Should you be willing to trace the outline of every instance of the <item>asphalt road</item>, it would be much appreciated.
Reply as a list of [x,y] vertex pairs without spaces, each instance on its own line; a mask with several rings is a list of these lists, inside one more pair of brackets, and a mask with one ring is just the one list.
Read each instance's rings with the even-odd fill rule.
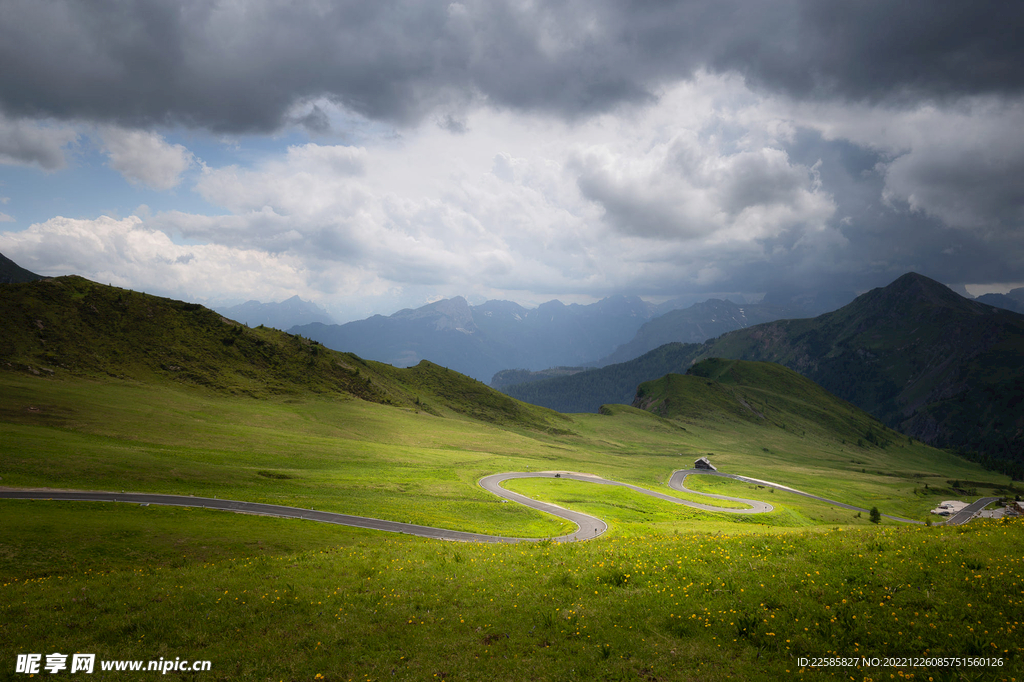
[[119,502],[203,508],[317,521],[347,526],[407,534],[430,538],[472,542],[517,542],[523,539],[455,531],[412,524],[277,505],[208,498],[157,494],[78,491],[25,491],[3,490],[0,494],[0,498],[15,499],[91,501],[104,502]]
[[669,479],[669,486],[676,490],[705,496],[718,499],[744,503],[750,505],[749,509],[740,510],[732,509],[726,509],[690,502],[684,502],[689,506],[710,511],[723,511],[734,513],[752,514],[757,513],[765,513],[773,511],[774,507],[768,503],[714,494],[702,493],[685,488],[685,478],[690,475],[712,475],[745,480],[741,477],[700,469],[691,469],[687,470],[676,470]]
[[969,505],[953,516],[946,521],[946,525],[961,525],[969,521],[980,511],[993,502],[997,501],[1000,498],[992,497],[981,498]]
[[[308,520],[452,541],[509,543],[538,541],[545,538],[520,538],[456,531],[420,525],[278,505],[176,495],[82,491],[30,490],[2,489],[0,498],[67,501],[119,502],[203,508]],[[730,509],[693,502],[628,484],[574,472],[510,472],[491,475],[480,480],[480,485],[495,495],[528,507],[568,520],[578,526],[575,532],[549,539],[558,542],[570,542],[593,539],[607,531],[608,525],[597,517],[536,500],[505,489],[500,484],[507,480],[519,478],[555,478],[624,487],[652,497],[698,509],[723,513],[746,514],[766,513],[773,510],[772,505],[759,501],[697,492],[685,488],[685,479],[691,475],[714,475],[772,488],[804,496],[843,508],[863,512],[868,510],[814,495],[778,484],[736,475],[696,469],[674,471],[668,483],[672,489],[718,499],[739,502],[749,506],[745,509]],[[960,525],[997,498],[981,498],[946,522],[950,525]],[[882,514],[892,520],[917,524],[922,522]]]
[[[691,469],[687,470],[679,470],[673,473],[669,485],[675,489],[688,492],[695,492],[682,487],[686,477],[693,474],[718,476],[763,486],[799,495],[820,501],[842,508],[857,511],[870,513],[870,510],[850,505],[818,496],[779,484],[737,475],[699,469]],[[926,525],[920,521],[907,519],[886,514],[880,514],[886,518],[905,523]],[[709,496],[755,504],[751,501],[714,495]],[[771,506],[766,504],[767,511],[771,511]],[[990,498],[991,502],[997,498]],[[707,493],[697,493],[707,495]]]
[[[519,494],[511,492],[500,486],[503,481],[521,478],[555,478],[628,488],[642,494],[673,503],[709,511],[741,514],[762,513],[772,511],[772,506],[761,502],[717,495],[706,495],[714,498],[741,502],[751,506],[747,509],[732,509],[700,504],[636,486],[595,476],[571,472],[551,471],[549,472],[511,472],[491,475],[480,480],[480,485],[489,491],[499,496],[524,505],[571,521],[577,524],[579,530],[575,533],[554,539],[558,541],[571,541],[591,539],[598,536],[607,530],[607,524],[596,517],[569,510],[547,503],[540,502]],[[675,488],[687,492],[694,492],[681,488]]]

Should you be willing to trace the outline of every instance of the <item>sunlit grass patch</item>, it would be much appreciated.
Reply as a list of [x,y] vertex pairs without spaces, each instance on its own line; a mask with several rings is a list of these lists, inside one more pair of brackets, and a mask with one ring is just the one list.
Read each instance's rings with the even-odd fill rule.
[[[1020,634],[1024,584],[1024,561],[1010,549],[1024,542],[1024,523],[982,522],[972,529],[888,528],[758,534],[692,533],[620,536],[574,545],[543,543],[510,546],[435,542],[382,534],[342,533],[343,543],[291,553],[246,554],[178,565],[92,568],[35,578],[6,577],[0,589],[0,634],[14,651],[81,649],[112,658],[149,658],[186,651],[215,663],[210,679],[420,679],[442,674],[449,679],[521,679],[525,665],[538,679],[756,679],[788,679],[798,673],[793,661],[799,656],[984,656],[1003,660],[1002,667],[985,669],[983,679],[1020,679],[1024,666]],[[950,671],[894,668],[886,673],[942,675]],[[879,671],[862,668],[845,672],[870,678]]]

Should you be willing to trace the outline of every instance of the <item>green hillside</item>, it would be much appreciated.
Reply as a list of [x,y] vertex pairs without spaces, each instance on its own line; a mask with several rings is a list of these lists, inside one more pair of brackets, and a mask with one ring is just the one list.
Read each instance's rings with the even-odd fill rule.
[[886,287],[869,291],[841,309],[815,318],[775,321],[731,332],[701,344],[668,344],[634,360],[573,375],[505,387],[501,390],[519,399],[561,411],[594,411],[603,403],[629,403],[637,385],[671,373],[684,373],[697,360],[718,357],[777,363],[793,369],[843,399],[849,401],[900,432],[939,447],[954,448],[996,470],[1024,479],[1024,316],[968,300],[926,277],[910,272]]
[[897,430],[938,446],[979,452],[973,456],[1024,479],[1024,316],[965,299],[935,281],[911,272],[886,287],[866,293],[844,308],[812,319],[773,322],[728,334],[706,344],[697,358],[723,357],[774,362],[794,369],[835,394],[857,405]]
[[789,369],[773,363],[741,361],[712,358],[693,365],[685,375],[669,374],[657,380],[639,384],[633,405],[666,418],[688,422],[737,420],[764,427],[788,430],[800,434],[858,444],[863,447],[867,444],[884,448],[889,443],[907,441],[905,437],[885,427],[873,417],[847,402],[837,398],[810,380]]
[[332,395],[428,411],[438,415],[461,415],[497,423],[545,429],[555,427],[565,418],[548,410],[519,403],[473,379],[425,361],[412,368],[400,369],[325,348],[314,341],[268,328],[249,328],[202,306],[98,284],[74,275],[23,284],[8,284],[0,288],[0,315],[6,322],[0,329],[0,353],[5,369],[58,379],[69,377],[114,378],[151,384],[163,383],[199,387],[224,394],[262,398],[300,394]]
[[[156,505],[0,500],[0,662],[13,671],[17,653],[91,652],[100,660],[209,660],[213,667],[202,674],[172,671],[160,678],[176,680],[522,679],[524,669],[540,680],[669,679],[791,679],[799,656],[989,656],[1003,661],[1005,677],[1021,677],[1019,604],[1024,565],[1005,551],[1024,537],[1022,522],[976,522],[955,529],[898,524],[793,494],[727,479],[686,481],[692,489],[768,501],[775,511],[754,516],[690,509],[625,488],[545,476],[508,482],[510,490],[607,520],[609,532],[588,543],[453,543],[306,521]],[[0,361],[0,486],[168,493],[279,504],[461,530],[535,539],[572,530],[560,520],[497,498],[477,485],[482,476],[505,471],[586,472],[679,497],[666,484],[672,472],[707,454],[722,470],[772,480],[831,499],[925,522],[939,500],[981,495],[1011,498],[1023,491],[977,465],[893,433],[789,370],[760,363],[711,360],[641,388],[650,412],[625,405],[605,406],[600,413],[561,415],[519,402],[430,362],[402,370],[326,350],[300,337],[236,324],[201,307],[106,287],[76,277],[0,287],[4,325]],[[899,670],[944,675],[944,668]]]
[[[198,493],[288,502],[309,498],[326,509],[371,516],[392,509],[394,519],[408,513],[425,524],[437,510],[432,500],[461,499],[446,515],[455,527],[481,529],[488,514],[472,510],[488,496],[474,486],[479,477],[496,471],[549,469],[557,466],[651,487],[663,487],[672,468],[710,450],[735,471],[762,470],[790,483],[830,491],[832,472],[862,470],[851,496],[911,516],[924,514],[949,479],[985,480],[980,469],[916,443],[886,451],[876,448],[892,439],[879,426],[791,372],[763,365],[701,363],[690,375],[665,380],[688,382],[692,396],[667,386],[654,410],[678,420],[677,407],[692,407],[684,428],[635,408],[605,409],[602,414],[565,415],[517,401],[457,372],[426,362],[404,370],[327,349],[309,340],[267,328],[250,329],[199,306],[66,277],[3,287],[0,311],[9,322],[1,331],[4,398],[1,402],[4,482],[14,485],[84,487]],[[374,497],[381,480],[411,475],[422,495]],[[905,497],[923,477],[935,486],[935,493]],[[904,472],[896,479],[878,477],[886,469]],[[646,387],[649,404],[658,391]],[[409,489],[396,481],[387,490]],[[765,446],[773,453],[766,465]]]

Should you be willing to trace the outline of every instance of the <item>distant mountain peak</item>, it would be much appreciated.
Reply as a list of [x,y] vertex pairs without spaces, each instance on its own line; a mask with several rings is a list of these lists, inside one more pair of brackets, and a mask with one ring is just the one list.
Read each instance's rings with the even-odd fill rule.
[[379,316],[328,327],[314,325],[292,328],[292,332],[317,340],[330,348],[341,348],[366,358],[408,367],[423,358],[486,381],[500,370],[515,367],[534,370],[557,366],[577,366],[602,357],[630,338],[653,313],[654,307],[635,296],[613,296],[591,304],[565,304],[556,300],[546,302],[532,310],[513,302],[492,300],[471,306],[463,296],[432,302],[415,309],[403,309],[388,317]]
[[949,292],[964,298],[948,286],[938,281],[916,272],[909,272],[899,277],[884,288],[896,291],[921,292],[925,292],[930,295],[938,295],[947,296]]
[[948,287],[942,283],[916,272],[908,272],[894,280],[885,288],[896,290],[910,290],[933,291],[937,292],[942,291],[953,291]]
[[990,293],[979,296],[975,299],[977,302],[1021,314],[1024,314],[1024,299],[1012,297],[1008,295],[994,293]]
[[217,308],[217,312],[231,319],[254,326],[263,325],[279,329],[286,330],[294,326],[317,322],[330,325],[333,321],[327,312],[312,302],[302,300],[297,294],[280,302],[263,303],[257,300],[251,300],[236,306]]
[[852,305],[867,304],[886,310],[891,314],[915,315],[926,309],[944,308],[976,315],[990,313],[987,307],[961,296],[942,283],[915,272],[910,272],[898,278],[886,287],[874,290],[857,299]]
[[472,312],[466,299],[460,295],[449,299],[442,299],[415,309],[404,309],[392,315],[390,319],[411,321],[427,319],[432,320],[435,331],[460,330],[472,332],[474,328]]

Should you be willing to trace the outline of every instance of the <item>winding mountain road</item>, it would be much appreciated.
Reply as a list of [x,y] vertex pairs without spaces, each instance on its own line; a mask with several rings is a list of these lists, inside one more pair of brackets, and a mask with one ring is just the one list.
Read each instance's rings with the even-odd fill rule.
[[[751,501],[689,490],[682,485],[688,475],[695,474],[718,476],[775,489],[806,497],[845,509],[870,513],[870,510],[858,507],[815,495],[779,484],[752,478],[737,475],[699,469],[691,469],[689,470],[679,470],[673,473],[669,486],[677,490],[699,494],[720,499],[742,501],[751,504],[761,504],[767,507],[767,511],[771,511],[772,507],[764,503],[756,503]],[[883,514],[881,516],[900,522],[914,524],[925,525],[924,522]],[[986,506],[997,498],[992,498],[980,507]],[[714,511],[722,511],[719,507]]]
[[[578,527],[575,532],[552,538],[522,538],[456,531],[420,525],[278,505],[178,495],[35,489],[0,489],[0,499],[119,502],[203,508],[308,520],[452,541],[518,543],[549,539],[558,542],[570,542],[594,539],[608,530],[607,524],[597,517],[536,500],[508,490],[501,486],[504,481],[522,478],[555,478],[622,487],[669,502],[707,511],[736,514],[756,514],[773,511],[772,505],[759,501],[693,491],[684,486],[686,478],[691,475],[713,475],[772,488],[804,496],[846,509],[863,512],[868,510],[814,495],[779,484],[736,475],[700,469],[676,470],[669,479],[669,487],[675,490],[749,505],[743,509],[718,507],[682,499],[636,486],[581,473],[561,471],[535,472],[511,472],[489,475],[478,482],[483,488],[500,497],[572,522]],[[924,525],[921,521],[883,515],[896,521]],[[992,499],[986,498],[972,505],[983,507]]]

